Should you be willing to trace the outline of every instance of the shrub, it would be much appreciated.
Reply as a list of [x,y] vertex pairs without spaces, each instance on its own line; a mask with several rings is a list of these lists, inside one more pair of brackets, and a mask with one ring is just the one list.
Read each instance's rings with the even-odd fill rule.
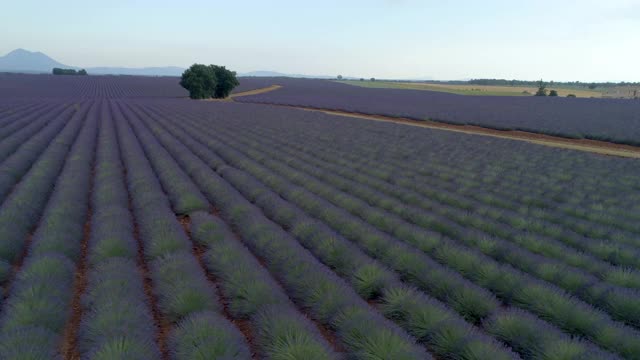
[[173,358],[177,360],[184,359],[247,359],[251,357],[251,353],[242,333],[228,322],[220,315],[210,311],[203,311],[194,313],[183,319],[177,326],[170,338],[170,343],[173,354]]

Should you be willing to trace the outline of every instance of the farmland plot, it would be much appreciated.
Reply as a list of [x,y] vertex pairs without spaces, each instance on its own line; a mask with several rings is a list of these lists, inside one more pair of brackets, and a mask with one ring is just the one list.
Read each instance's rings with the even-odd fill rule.
[[[582,138],[609,141],[623,144],[640,145],[640,101],[615,99],[544,97],[465,96],[432,91],[383,88],[365,88],[324,80],[274,78],[272,83],[282,85],[281,89],[257,95],[242,97],[237,101],[257,103],[307,107],[373,115],[380,115],[418,120],[427,120],[462,125],[472,125],[501,130],[518,130],[577,139]],[[255,81],[248,78],[246,82]]]
[[4,293],[0,307],[0,359],[507,359],[640,359],[640,168],[638,160],[607,157],[506,140],[341,117],[286,108],[224,102],[197,102],[165,96],[133,96],[138,90],[119,80],[80,97],[77,89],[58,99],[40,100],[29,96],[0,99],[0,278]]

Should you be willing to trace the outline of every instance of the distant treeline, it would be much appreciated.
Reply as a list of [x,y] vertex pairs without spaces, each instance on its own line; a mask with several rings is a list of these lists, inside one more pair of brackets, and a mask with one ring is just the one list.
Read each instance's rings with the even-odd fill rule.
[[[460,84],[486,85],[501,86],[519,86],[528,87],[533,86],[538,87],[539,81],[508,80],[504,79],[473,79],[468,81],[461,81]],[[596,82],[586,83],[578,81],[572,82],[555,82],[551,81],[548,85],[553,86],[582,87],[587,87],[591,89],[600,88],[607,88],[621,86],[639,86],[640,83],[624,82],[617,83],[611,82]],[[448,83],[456,83],[452,81]]]
[[88,75],[86,71],[87,70],[81,69],[82,70],[69,69],[57,68],[53,68],[52,72],[54,76],[55,75]]

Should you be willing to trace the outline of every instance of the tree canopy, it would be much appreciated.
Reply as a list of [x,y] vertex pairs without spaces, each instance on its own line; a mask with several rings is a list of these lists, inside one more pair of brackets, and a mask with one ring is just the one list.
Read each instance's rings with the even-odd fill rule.
[[228,70],[223,66],[209,65],[212,66],[215,74],[216,84],[213,96],[216,98],[224,98],[228,97],[231,92],[235,87],[239,85],[235,72]]
[[542,79],[538,82],[538,89],[536,93],[535,92],[535,96],[547,96],[546,83],[544,83]]
[[196,64],[193,64],[189,69],[185,70],[180,81],[180,85],[189,91],[189,95],[191,99],[221,98],[226,98],[235,86],[239,85],[235,72],[227,70],[224,66]]
[[52,74],[55,75],[87,75],[87,74],[86,70],[82,69],[77,71],[74,69],[54,68],[52,70]]

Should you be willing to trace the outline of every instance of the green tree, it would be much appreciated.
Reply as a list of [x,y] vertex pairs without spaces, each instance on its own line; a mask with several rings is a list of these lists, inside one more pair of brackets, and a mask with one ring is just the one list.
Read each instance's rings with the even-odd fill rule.
[[370,80],[371,81],[376,81],[376,79],[372,77]]
[[542,79],[538,82],[538,89],[536,93],[535,92],[535,96],[547,96],[546,83],[544,83]]
[[228,97],[231,92],[239,83],[239,82],[236,76],[236,72],[228,70],[223,66],[211,65],[210,66],[212,69],[215,76],[215,85],[213,95],[216,98],[224,98]]
[[77,74],[80,75],[88,75],[86,70],[84,69],[80,69],[82,70],[79,70]]
[[568,94],[567,97],[574,98],[577,96],[574,94]]
[[202,64],[193,64],[190,68],[184,71],[181,78],[180,85],[189,91],[190,98],[195,99],[204,99],[212,97],[213,94],[216,89],[216,75],[214,70],[211,66],[207,66]]
[[343,76],[342,75],[338,75],[337,78],[338,80],[342,80],[343,78]]
[[558,92],[556,90],[552,90],[549,92],[549,96],[553,96],[556,97],[558,96]]
[[78,75],[78,73],[76,70],[72,69],[54,68],[52,70],[52,74],[55,75]]
[[596,88],[597,86],[597,84],[596,83],[592,83],[587,87],[592,90]]

